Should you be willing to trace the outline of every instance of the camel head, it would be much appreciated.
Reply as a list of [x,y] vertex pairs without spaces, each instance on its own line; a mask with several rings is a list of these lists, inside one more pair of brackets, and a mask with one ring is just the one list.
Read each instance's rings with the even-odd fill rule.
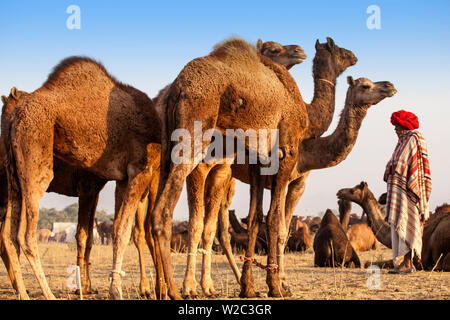
[[304,52],[303,48],[297,45],[289,45],[283,46],[276,42],[272,41],[268,41],[263,43],[260,38],[257,43],[257,52],[269,58],[273,61],[286,67],[288,70],[294,66],[294,65],[302,63],[307,57]]
[[352,188],[348,188],[340,189],[337,193],[338,200],[339,199],[345,201],[351,201],[361,205],[366,197],[366,196],[369,191],[367,183],[364,181]]
[[357,63],[357,59],[355,55],[354,55],[352,51],[342,48],[336,45],[332,39],[328,37],[327,42],[322,44],[317,40],[315,45],[316,53],[313,63],[313,74],[321,74],[322,78],[326,75],[328,80],[335,79],[341,74],[349,67]]
[[18,102],[20,98],[29,93],[26,93],[28,92],[18,90],[16,87],[13,87],[10,92],[9,96],[2,96],[1,99],[3,104],[2,113],[5,114],[9,115],[14,109]]
[[391,97],[396,94],[397,90],[395,88],[393,84],[387,81],[373,82],[366,78],[360,78],[355,80],[350,76],[347,78],[349,86],[347,93],[346,105],[347,104],[353,107],[363,107],[367,108],[378,103],[387,97]]

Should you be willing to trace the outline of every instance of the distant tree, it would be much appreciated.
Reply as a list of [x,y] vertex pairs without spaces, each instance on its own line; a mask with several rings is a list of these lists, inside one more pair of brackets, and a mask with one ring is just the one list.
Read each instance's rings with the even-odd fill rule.
[[[49,209],[47,208],[40,208],[39,213],[38,229],[44,228],[52,230],[53,224],[55,222],[78,222],[78,203],[73,203],[60,211],[54,208]],[[112,214],[108,214],[105,210],[96,211],[96,217],[99,222],[107,221],[113,218]]]

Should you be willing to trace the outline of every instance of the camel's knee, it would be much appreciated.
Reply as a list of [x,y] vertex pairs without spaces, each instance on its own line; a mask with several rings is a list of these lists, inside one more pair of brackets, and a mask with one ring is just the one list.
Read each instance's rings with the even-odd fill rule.
[[86,245],[87,241],[88,238],[86,233],[85,230],[81,229],[79,229],[76,234],[75,236],[77,243],[77,245],[81,247],[82,246],[84,247]]

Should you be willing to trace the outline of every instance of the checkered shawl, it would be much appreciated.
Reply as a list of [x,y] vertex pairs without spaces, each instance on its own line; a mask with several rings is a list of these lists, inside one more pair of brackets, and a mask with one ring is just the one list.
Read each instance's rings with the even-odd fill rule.
[[394,226],[400,238],[420,257],[422,246],[422,242],[423,222],[429,218],[429,210],[428,203],[432,187],[427,147],[424,138],[416,129],[408,132],[400,139],[386,168],[388,194],[386,211],[389,218],[389,222]]

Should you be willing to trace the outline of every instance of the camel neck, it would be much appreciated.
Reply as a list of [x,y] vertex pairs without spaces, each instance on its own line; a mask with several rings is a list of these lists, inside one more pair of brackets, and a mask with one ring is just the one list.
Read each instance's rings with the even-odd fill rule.
[[320,169],[335,166],[344,160],[351,151],[354,145],[362,122],[367,112],[367,107],[355,107],[350,105],[347,98],[347,103],[343,110],[337,127],[331,135],[303,141],[300,147],[300,167],[302,172],[315,169]]
[[314,76],[314,96],[312,102],[307,107],[310,124],[308,137],[318,137],[327,131],[332,121],[335,109],[335,87],[336,79],[330,77],[330,75],[325,72],[318,72]]

